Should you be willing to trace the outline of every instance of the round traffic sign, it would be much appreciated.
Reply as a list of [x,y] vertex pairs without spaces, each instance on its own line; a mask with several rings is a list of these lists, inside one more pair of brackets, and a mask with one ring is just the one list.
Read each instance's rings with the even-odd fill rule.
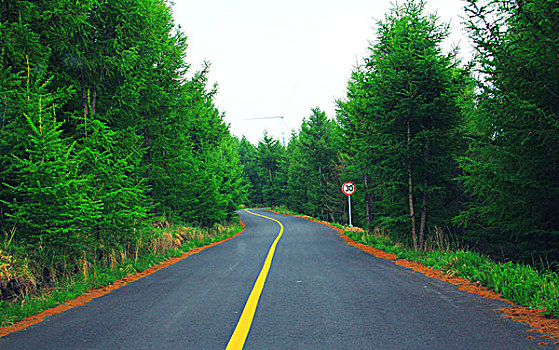
[[345,182],[342,186],[342,190],[345,195],[350,196],[354,193],[356,189],[354,184],[351,182]]

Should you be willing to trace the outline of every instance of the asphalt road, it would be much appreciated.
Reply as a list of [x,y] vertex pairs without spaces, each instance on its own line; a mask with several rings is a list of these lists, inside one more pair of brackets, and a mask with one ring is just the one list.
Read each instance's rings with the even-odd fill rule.
[[[332,228],[302,219],[255,210],[253,212],[279,220],[284,226],[283,234],[277,245],[273,259],[244,348],[251,349],[547,349],[526,337],[527,326],[503,318],[491,310],[507,304],[460,291],[453,285],[427,277],[368,254],[346,244]],[[41,323],[0,338],[0,349],[224,349],[229,341],[270,249],[280,230],[278,223],[246,212],[239,213],[247,229],[234,239],[201,252],[84,305],[46,319]]]

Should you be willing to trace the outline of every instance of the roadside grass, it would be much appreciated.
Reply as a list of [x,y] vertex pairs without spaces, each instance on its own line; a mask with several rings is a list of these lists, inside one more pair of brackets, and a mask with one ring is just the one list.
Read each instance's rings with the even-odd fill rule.
[[[378,230],[368,234],[361,228],[343,226],[336,223],[329,223],[343,230],[346,235],[356,242],[390,253],[397,255],[399,259],[404,259],[421,263],[425,266],[441,270],[448,275],[462,277],[474,283],[478,283],[500,294],[505,298],[519,305],[534,309],[542,309],[544,315],[559,318],[559,274],[549,271],[539,271],[528,265],[510,262],[503,263],[495,262],[485,255],[473,251],[462,249],[458,245],[443,239],[435,233],[432,241],[428,243],[428,249],[424,251],[416,251],[400,243],[393,241],[390,236]],[[286,214],[293,214],[314,219],[308,216],[299,214],[279,206],[275,211]]]
[[[139,272],[175,256],[179,256],[193,249],[214,243],[232,236],[243,229],[240,221],[225,225],[217,225],[210,229],[205,229],[183,225],[170,225],[166,223],[162,227],[144,226],[143,236],[146,240],[143,244],[139,241],[133,249],[114,251],[108,254],[105,262],[90,262],[84,261],[81,269],[76,273],[68,273],[58,278],[56,282],[42,288],[29,288],[24,295],[17,296],[11,301],[0,300],[0,327],[5,327],[46,310],[62,304],[79,296],[91,289],[111,285],[116,281],[129,275]],[[13,264],[14,269],[9,269],[6,260],[12,263],[17,262],[11,255],[6,254],[6,246],[0,252],[7,259],[0,260],[0,267],[4,273],[1,277],[14,277],[14,273],[24,274],[28,280],[31,273],[19,266],[26,264]],[[11,276],[7,276],[7,271],[11,271]]]

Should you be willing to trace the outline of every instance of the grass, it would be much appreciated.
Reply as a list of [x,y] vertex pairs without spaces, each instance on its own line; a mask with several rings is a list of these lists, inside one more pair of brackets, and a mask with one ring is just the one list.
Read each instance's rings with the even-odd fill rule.
[[[234,223],[226,226],[218,225],[211,229],[204,229],[182,225],[173,226],[166,224],[158,228],[150,227],[143,235],[149,237],[149,241],[144,243],[145,248],[139,249],[140,244],[130,252],[122,250],[117,252],[113,251],[108,255],[105,263],[91,263],[84,261],[83,266],[78,273],[68,274],[58,279],[56,283],[46,288],[38,289],[17,298],[10,302],[0,301],[0,326],[7,326],[61,304],[83,294],[90,289],[109,285],[122,278],[134,273],[142,271],[174,256],[179,256],[195,248],[210,244],[232,236],[243,229],[240,223]],[[28,279],[29,272],[26,268],[27,264],[19,264],[13,269],[8,269],[6,265],[14,262],[14,257],[1,252],[7,252],[4,246],[4,250],[0,249],[0,268],[0,272],[12,273],[16,272]]]
[[[420,262],[426,266],[441,270],[448,275],[461,277],[482,285],[498,293],[502,293],[503,298],[510,300],[519,305],[535,309],[544,309],[544,314],[559,319],[559,274],[549,271],[539,271],[528,265],[510,262],[502,263],[493,261],[487,256],[476,252],[463,249],[452,243],[443,239],[440,233],[435,233],[432,241],[428,243],[429,249],[424,251],[416,251],[402,244],[393,241],[390,236],[376,230],[371,234],[367,234],[361,229],[332,224],[342,229],[346,235],[355,241],[389,253],[395,254],[401,259]],[[301,215],[284,208],[273,208],[277,211],[286,214],[292,214]]]

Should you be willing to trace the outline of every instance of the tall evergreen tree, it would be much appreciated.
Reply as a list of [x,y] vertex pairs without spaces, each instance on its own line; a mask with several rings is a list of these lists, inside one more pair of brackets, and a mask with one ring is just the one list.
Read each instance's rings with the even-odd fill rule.
[[46,84],[28,78],[22,86],[25,90],[16,92],[15,99],[10,99],[11,105],[10,121],[2,130],[1,136],[7,136],[9,142],[23,146],[20,151],[3,153],[3,192],[0,200],[5,215],[18,227],[16,239],[26,246],[38,262],[48,268],[61,269],[68,263],[73,263],[81,254],[83,247],[88,247],[91,237],[91,229],[100,216],[101,201],[88,197],[88,182],[78,175],[80,162],[75,151],[73,142],[62,135],[61,122],[57,121],[53,101],[54,95],[46,92]]
[[342,167],[340,171],[346,181],[352,181],[359,190],[353,195],[354,217],[353,222],[370,230],[373,225],[373,219],[383,217],[377,209],[373,207],[374,191],[370,179],[373,175],[372,166],[375,162],[376,155],[373,148],[368,146],[367,135],[367,118],[372,113],[369,100],[373,91],[368,87],[366,71],[363,66],[359,66],[354,69],[348,83],[346,99],[337,101],[338,107],[336,116],[341,154],[345,161],[341,162]]
[[131,156],[118,155],[118,145],[115,139],[115,133],[103,121],[96,119],[89,120],[85,117],[81,124],[76,127],[84,135],[79,138],[80,142],[75,144],[76,156],[79,160],[79,170],[76,174],[78,178],[83,179],[84,184],[80,190],[88,195],[90,201],[101,204],[94,224],[91,228],[93,232],[95,243],[94,247],[98,252],[98,256],[104,253],[110,253],[112,249],[125,247],[134,240],[133,231],[137,221],[145,218],[148,209],[145,186],[143,181],[138,181],[133,175],[133,164],[130,160]]
[[288,200],[287,204],[289,208],[297,212],[305,213],[305,203],[308,203],[307,187],[308,181],[307,164],[305,164],[300,138],[294,131],[292,134],[287,147],[287,152],[289,161],[288,168],[288,180],[287,182]]
[[288,184],[290,201],[294,205],[293,209],[326,219],[337,221],[338,217],[334,217],[333,213],[338,211],[340,207],[340,199],[337,195],[340,191],[341,186],[340,179],[334,176],[335,165],[338,160],[338,153],[335,141],[335,124],[327,118],[325,113],[318,108],[314,108],[308,120],[303,120],[299,135],[290,142],[291,151],[289,169],[289,180]]
[[184,220],[209,226],[229,218],[244,198],[244,187],[239,185],[240,171],[239,160],[223,117],[213,103],[216,90],[207,88],[207,67],[187,80],[186,37],[174,24],[169,2],[161,0],[100,0],[80,2],[58,0],[54,1],[0,1],[0,160],[0,224],[17,228],[15,240],[33,249],[27,250],[44,263],[55,262],[55,268],[68,263],[68,268],[80,258],[99,259],[114,249],[128,249],[140,239],[135,228],[148,213],[170,212]]
[[262,184],[258,176],[258,160],[257,162],[258,155],[256,147],[243,136],[239,142],[238,150],[239,154],[240,162],[243,168],[243,175],[247,188],[247,199],[249,203],[263,203],[262,192]]
[[445,212],[444,201],[454,165],[452,157],[456,136],[456,128],[460,113],[456,101],[462,79],[458,70],[454,67],[453,54],[442,54],[440,42],[448,36],[448,26],[439,24],[437,16],[424,14],[424,4],[420,1],[408,1],[403,5],[392,10],[378,26],[378,40],[372,48],[363,71],[358,70],[353,77],[355,81],[350,83],[349,96],[355,96],[356,100],[340,104],[344,133],[358,135],[357,149],[372,157],[369,163],[361,164],[372,180],[375,200],[373,206],[376,213],[376,224],[397,232],[410,232],[415,249],[422,249],[427,230],[449,218]]
[[538,249],[540,254],[544,250],[556,255],[559,245],[559,176],[559,69],[559,4],[552,0],[505,1],[501,0],[476,1],[470,0],[466,7],[470,19],[469,26],[470,34],[477,47],[477,60],[482,83],[475,107],[470,115],[472,143],[469,153],[459,161],[464,173],[462,177],[465,188],[472,197],[468,207],[456,220],[464,224],[472,230],[483,230],[491,241],[509,242],[526,250],[525,258]]
[[258,156],[258,175],[259,179],[262,183],[262,195],[263,203],[272,206],[277,205],[286,204],[287,200],[286,196],[287,180],[287,164],[286,149],[281,144],[279,140],[274,139],[265,132],[263,138],[259,143],[257,148]]

